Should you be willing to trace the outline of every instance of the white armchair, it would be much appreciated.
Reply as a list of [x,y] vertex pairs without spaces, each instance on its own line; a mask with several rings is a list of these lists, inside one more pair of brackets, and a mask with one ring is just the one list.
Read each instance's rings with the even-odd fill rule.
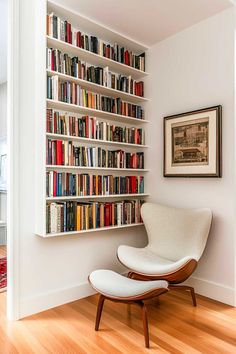
[[194,306],[196,306],[196,301],[194,288],[188,286],[178,285],[186,280],[193,272],[196,268],[199,260],[205,248],[212,220],[212,214],[210,209],[179,209],[151,203],[144,203],[141,209],[141,214],[144,222],[148,237],[148,245],[143,248],[137,248],[123,245],[118,248],[117,255],[120,262],[131,270],[128,277],[139,280],[158,280],[160,279],[169,281],[169,288],[174,288],[177,290],[184,290],[191,291],[192,298]]

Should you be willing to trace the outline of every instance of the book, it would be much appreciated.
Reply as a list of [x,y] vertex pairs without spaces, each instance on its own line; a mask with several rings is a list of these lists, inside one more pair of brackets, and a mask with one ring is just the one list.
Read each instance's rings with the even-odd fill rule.
[[144,112],[141,106],[137,105],[124,101],[120,98],[115,98],[109,97],[92,92],[87,90],[83,88],[79,85],[73,82],[67,81],[60,81],[57,75],[47,76],[47,98],[50,99],[67,103],[72,104],[112,113],[139,119],[144,119]]
[[140,152],[132,153],[121,150],[110,150],[104,149],[100,147],[95,147],[81,146],[77,143],[73,141],[69,141],[48,139],[47,142],[47,157],[46,161],[48,165],[75,166],[93,167],[114,168],[144,169],[144,153]]
[[108,195],[131,194],[137,194],[144,193],[144,176],[120,176],[106,175],[80,174],[63,172],[53,171],[47,171],[46,176],[46,183],[47,197],[72,196],[90,196]]
[[120,46],[116,43],[113,44],[103,41],[95,36],[84,33],[72,27],[70,22],[61,18],[55,14],[52,13],[47,15],[46,27],[47,35],[60,40],[77,46],[86,50],[124,64],[135,68],[142,71],[145,71],[145,53],[136,54],[126,48]]
[[125,200],[123,201],[118,201],[102,203],[94,202],[87,202],[83,203],[79,202],[71,202],[71,201],[63,203],[57,202],[48,203],[46,208],[47,218],[46,216],[47,224],[47,233],[54,233],[85,230],[94,229],[102,227],[119,226],[127,224],[134,224],[142,222],[140,211],[143,201],[139,200]]

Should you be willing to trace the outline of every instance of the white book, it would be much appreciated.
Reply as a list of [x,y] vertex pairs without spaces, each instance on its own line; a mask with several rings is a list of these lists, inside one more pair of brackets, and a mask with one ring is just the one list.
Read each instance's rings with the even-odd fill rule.
[[77,30],[76,29],[72,27],[72,45],[76,46],[77,44]]
[[108,79],[109,69],[107,65],[103,70],[103,86],[108,87]]
[[64,160],[64,165],[67,166],[69,165],[69,160],[68,156],[69,156],[68,146],[68,142],[66,141],[63,142],[64,148],[64,158],[65,162]]
[[54,190],[53,185],[53,179],[54,181],[53,175],[54,175],[53,171],[50,171],[49,174],[49,187],[50,185],[49,192],[49,196],[52,197],[53,195],[53,188]]
[[52,233],[56,233],[57,231],[57,210],[56,203],[51,203],[50,206],[50,227],[51,225],[50,232]]
[[53,37],[53,14],[52,12],[49,16],[49,36],[52,37]]
[[60,23],[60,28],[61,26],[60,31],[60,38],[59,39],[63,41],[65,41],[65,25],[64,21],[61,20]]

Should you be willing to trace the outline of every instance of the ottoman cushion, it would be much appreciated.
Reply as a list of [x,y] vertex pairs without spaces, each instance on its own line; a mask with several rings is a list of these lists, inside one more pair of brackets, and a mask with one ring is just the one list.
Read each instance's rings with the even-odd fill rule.
[[161,288],[168,289],[168,282],[163,280],[149,281],[143,281],[135,280],[128,278],[113,271],[109,270],[96,270],[89,275],[89,280],[94,289],[100,293],[111,297],[127,298],[129,297],[138,296],[153,290]]

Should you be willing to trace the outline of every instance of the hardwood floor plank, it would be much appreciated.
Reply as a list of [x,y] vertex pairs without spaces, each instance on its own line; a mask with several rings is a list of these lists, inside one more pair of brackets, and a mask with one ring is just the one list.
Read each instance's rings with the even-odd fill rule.
[[162,353],[181,354],[231,354],[236,353],[236,309],[231,307],[203,297],[197,296],[198,305],[195,309],[191,303],[189,295],[173,291],[160,297],[160,301],[155,299],[147,302],[147,309],[149,322],[150,342],[150,349],[144,348],[144,340],[140,309],[134,305],[127,305],[106,301],[101,320],[100,329],[97,333],[94,329],[97,300],[97,295],[76,301],[41,313],[16,322],[8,322],[5,315],[6,299],[6,294],[0,293],[0,354],[126,354],[133,353],[141,354],[145,353],[156,354]]

